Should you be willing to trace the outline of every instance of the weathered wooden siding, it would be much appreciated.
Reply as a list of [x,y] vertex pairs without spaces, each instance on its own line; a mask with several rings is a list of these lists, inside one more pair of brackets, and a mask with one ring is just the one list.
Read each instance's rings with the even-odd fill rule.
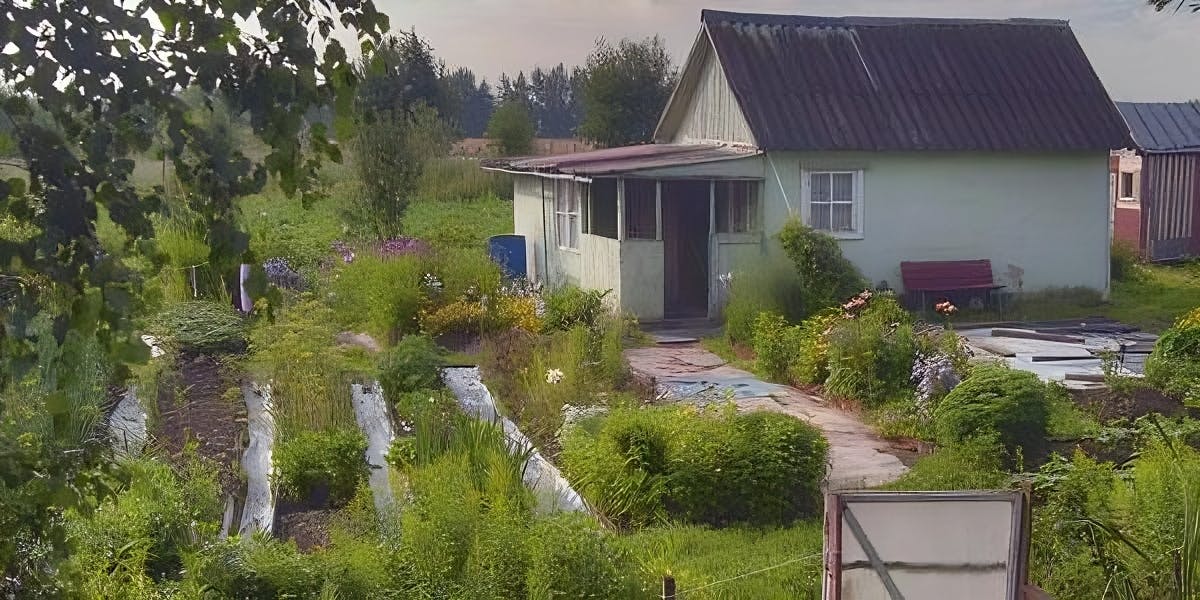
[[1200,184],[1200,154],[1148,154],[1143,162],[1142,177],[1142,208],[1147,212],[1146,241],[1151,260],[1170,260],[1192,255],[1200,251],[1196,238],[1197,220],[1197,202],[1200,198],[1197,189]]
[[755,145],[755,138],[718,60],[707,35],[702,31],[698,37],[686,61],[679,83],[668,104],[654,136],[655,143],[691,143],[721,141]]
[[596,235],[582,234],[580,241],[580,253],[581,265],[579,285],[585,289],[612,290],[606,299],[612,307],[620,306],[622,290],[621,283],[621,244],[618,240]]

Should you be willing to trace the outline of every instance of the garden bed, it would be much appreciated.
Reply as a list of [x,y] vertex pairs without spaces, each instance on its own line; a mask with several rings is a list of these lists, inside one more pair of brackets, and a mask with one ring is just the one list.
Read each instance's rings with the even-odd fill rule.
[[227,366],[215,355],[183,353],[178,359],[175,372],[164,373],[156,400],[157,412],[155,437],[158,444],[170,456],[178,462],[190,440],[195,442],[195,451],[198,456],[213,463],[217,470],[223,494],[239,493],[243,484],[239,468],[240,456],[246,437],[246,411],[238,396],[230,394],[230,390],[236,390],[236,384]]

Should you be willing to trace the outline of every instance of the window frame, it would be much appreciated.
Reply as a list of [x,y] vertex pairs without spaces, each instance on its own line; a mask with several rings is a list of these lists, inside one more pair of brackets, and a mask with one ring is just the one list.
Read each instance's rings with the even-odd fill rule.
[[[1130,171],[1121,171],[1118,173],[1117,188],[1118,200],[1126,202],[1137,202],[1136,176],[1134,172]],[[1124,194],[1124,181],[1127,176],[1129,180],[1129,195]]]
[[[575,252],[579,252],[580,241],[583,234],[583,225],[582,208],[586,202],[587,190],[586,183],[568,179],[557,179],[554,188],[554,198],[553,203],[555,230],[555,241],[557,249]],[[564,230],[563,225],[564,219],[567,224],[568,229]]]
[[[740,235],[761,233],[762,229],[761,200],[762,186],[758,180],[740,179],[732,180],[716,180],[715,206],[716,216],[716,233],[722,235]],[[735,197],[732,193],[734,186],[745,186],[748,190],[746,194]],[[744,229],[735,229],[732,225],[737,221],[733,217],[738,213],[745,225]],[[725,198],[719,197],[723,186]],[[738,205],[736,211],[734,199]],[[720,205],[724,202],[724,208]]]
[[[813,228],[839,239],[864,239],[864,169],[811,168],[801,168],[802,221],[812,228],[812,176],[817,175],[829,175],[832,189],[832,175],[843,174],[851,175],[852,180],[851,202],[850,200],[852,230],[836,231],[828,229]],[[833,204],[846,204],[842,202],[834,202],[831,197],[829,202],[831,218]]]

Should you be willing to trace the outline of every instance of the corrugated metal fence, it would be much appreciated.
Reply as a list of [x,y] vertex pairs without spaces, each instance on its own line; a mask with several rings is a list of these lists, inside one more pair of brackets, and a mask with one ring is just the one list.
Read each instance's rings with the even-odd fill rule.
[[1143,208],[1147,213],[1147,239],[1151,260],[1167,260],[1181,258],[1195,253],[1197,248],[1194,240],[1196,221],[1197,187],[1200,183],[1200,155],[1194,153],[1180,154],[1165,154],[1151,153],[1146,156],[1143,165]]

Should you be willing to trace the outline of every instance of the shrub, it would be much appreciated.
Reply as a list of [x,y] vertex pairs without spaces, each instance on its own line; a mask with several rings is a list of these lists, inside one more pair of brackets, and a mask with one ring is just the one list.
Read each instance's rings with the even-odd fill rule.
[[794,357],[794,350],[798,345],[798,330],[789,326],[786,320],[780,314],[764,312],[758,315],[753,324],[753,346],[756,357],[756,367],[769,378],[776,380],[783,380]]
[[359,256],[351,263],[342,265],[336,272],[331,284],[329,302],[342,326],[365,331],[385,341],[393,341],[404,335],[417,331],[417,318],[424,296],[422,277],[425,271],[422,258],[417,256],[405,256],[389,259],[384,259],[372,256]]
[[[892,297],[865,292],[846,306],[856,306],[858,313],[839,321],[828,335],[828,350],[829,372],[825,390],[837,396],[860,400],[873,407],[892,399],[910,394],[910,378],[916,346],[911,317]],[[862,304],[853,304],[861,298]]]
[[945,444],[951,444],[990,433],[998,433],[1000,442],[1011,451],[1021,448],[1030,449],[1039,447],[1045,436],[1047,417],[1046,386],[1032,373],[995,365],[980,365],[975,367],[967,378],[944,398],[933,412],[938,442]]
[[[328,506],[337,506],[349,501],[353,497],[358,486],[366,481],[369,471],[365,456],[367,441],[361,432],[348,430],[322,432],[304,431],[281,441],[274,454],[275,471],[274,476],[282,497],[302,501],[306,499],[321,501]],[[328,497],[321,498],[326,492]]]
[[391,398],[398,398],[404,394],[426,389],[433,389],[441,387],[440,369],[443,364],[442,352],[432,340],[425,336],[410,335],[403,338],[383,356],[380,366],[380,381],[386,395]]
[[805,313],[810,313],[819,309],[836,305],[844,299],[867,287],[867,283],[855,265],[844,257],[836,239],[804,225],[797,219],[791,219],[784,226],[778,235],[785,253],[793,263],[804,293],[803,304]]
[[842,316],[839,310],[826,310],[807,319],[802,322],[796,335],[797,345],[794,349],[793,359],[788,372],[788,379],[794,384],[800,385],[825,383],[829,375],[829,335]]
[[919,458],[909,471],[896,480],[881,487],[890,490],[937,491],[1002,489],[1008,487],[1011,482],[1011,475],[1004,470],[1005,449],[994,434],[973,438],[960,443],[940,448],[931,455]]
[[548,331],[569,329],[577,325],[593,327],[602,314],[606,312],[603,300],[612,290],[584,290],[577,287],[568,285],[548,292],[544,295],[545,309],[544,327]]
[[803,310],[803,291],[794,268],[781,260],[769,260],[758,267],[742,272],[733,273],[729,284],[729,298],[723,309],[725,338],[733,345],[749,345],[753,343],[753,323],[761,312],[774,312],[793,322],[801,320],[806,316]]
[[1156,343],[1153,351],[1146,361],[1145,374],[1151,384],[1190,405],[1200,404],[1200,308],[1196,308],[1179,319],[1174,326],[1165,331]]
[[1137,247],[1128,241],[1114,239],[1111,246],[1110,257],[1110,271],[1112,279],[1116,281],[1140,281],[1146,279],[1146,272],[1142,265],[1142,260]]
[[1038,507],[1033,512],[1030,570],[1030,580],[1058,598],[1103,598],[1111,580],[1108,574],[1120,569],[1119,563],[1107,552],[1096,553],[1094,543],[1099,539],[1090,520],[1109,521],[1112,513],[1111,498],[1115,481],[1112,464],[1095,462],[1078,450],[1071,460],[1055,455],[1040,468],[1034,479],[1034,494]]
[[611,535],[599,529],[591,518],[577,513],[561,513],[540,522],[534,527],[530,542],[529,569],[526,583],[529,598],[538,600],[560,598],[628,598],[638,596],[638,580],[630,575],[637,569],[615,543]]
[[697,411],[693,406],[652,409],[618,409],[593,424],[570,428],[563,440],[562,467],[575,486],[607,518],[622,526],[641,526],[663,521],[667,516],[689,522],[716,524],[743,522],[761,524],[790,522],[819,510],[827,445],[816,429],[789,416],[773,413],[737,414],[732,406]]
[[209,301],[198,300],[172,304],[158,316],[154,328],[165,340],[182,349],[202,353],[215,353],[242,350],[246,342],[246,328],[244,319],[231,306]]

